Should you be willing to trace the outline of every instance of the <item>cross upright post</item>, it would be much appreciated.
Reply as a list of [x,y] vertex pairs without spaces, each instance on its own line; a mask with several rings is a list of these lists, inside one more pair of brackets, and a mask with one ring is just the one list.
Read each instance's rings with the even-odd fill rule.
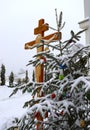
[[[44,32],[47,31],[49,28],[47,23],[46,24],[44,24],[44,19],[40,19],[38,23],[38,27],[34,29],[34,33],[36,36],[37,34],[41,34],[42,35],[36,38],[36,41],[35,42],[36,44],[40,43],[41,40],[43,36],[44,37]],[[43,67],[43,64],[36,67],[35,67],[35,71],[36,71],[36,80],[37,82],[43,82],[43,78],[45,77],[43,75],[44,75],[44,67]],[[37,53],[40,52],[44,51],[44,46],[43,45],[37,48]],[[38,57],[40,59],[41,57]],[[39,94],[39,93],[38,93]],[[39,96],[39,95],[38,96]]]

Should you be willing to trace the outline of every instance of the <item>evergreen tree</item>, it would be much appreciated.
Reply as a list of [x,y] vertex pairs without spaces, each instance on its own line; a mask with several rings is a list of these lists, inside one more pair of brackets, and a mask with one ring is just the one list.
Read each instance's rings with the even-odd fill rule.
[[18,77],[17,81],[17,85],[21,85],[21,81],[22,82],[20,77],[19,79]]
[[[33,99],[28,101],[24,104],[24,107],[28,107],[28,110],[24,116],[20,119],[18,127],[19,127],[19,130],[36,130],[36,127],[37,123],[40,123],[40,127],[39,130],[43,130],[42,129],[43,126],[44,130],[89,130],[90,128],[90,77],[88,74],[90,66],[89,64],[90,52],[90,46],[84,46],[76,42],[80,40],[80,35],[84,30],[77,32],[79,33],[74,33],[74,31],[71,31],[71,37],[67,40],[63,42],[60,39],[60,32],[64,25],[64,23],[62,26],[62,11],[60,14],[59,20],[58,22],[57,10],[56,13],[56,18],[58,35],[59,41],[55,46],[51,44],[48,44],[49,47],[54,48],[55,52],[55,54],[53,50],[52,52],[48,51],[41,52],[34,56],[35,59],[33,61],[29,61],[29,64],[33,64],[33,66],[37,66],[38,64],[42,64],[48,67],[46,67],[48,71],[45,73],[47,77],[51,77],[46,79],[43,83],[32,82],[28,82],[25,86],[25,84],[16,88],[12,94],[13,94],[18,91],[16,90],[22,89],[24,93],[29,87],[32,88],[32,93]],[[42,56],[46,59],[42,61],[42,59],[38,60],[37,58],[38,56]],[[39,92],[40,97],[35,98],[37,93],[38,93],[37,89],[41,90]],[[37,116],[41,116],[42,120],[37,120]],[[45,40],[44,42],[43,40],[44,45],[47,45]]]
[[15,73],[11,72],[9,78],[9,86],[12,87],[14,86],[13,81],[14,83],[14,74]]
[[26,70],[25,82],[26,83],[28,83],[29,82],[28,71]]
[[5,85],[5,71],[6,73],[5,65],[3,63],[1,66],[1,85]]

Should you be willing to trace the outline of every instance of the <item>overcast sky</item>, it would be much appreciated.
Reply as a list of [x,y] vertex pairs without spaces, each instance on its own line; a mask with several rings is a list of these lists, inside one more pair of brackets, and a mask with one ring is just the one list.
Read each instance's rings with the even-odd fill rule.
[[[55,9],[56,7],[59,15],[60,10],[61,11],[63,11],[63,21],[67,22],[63,30],[63,35],[62,39],[66,39],[69,38],[69,34],[72,29],[76,32],[80,29],[79,28],[78,22],[79,22],[84,19],[84,9],[83,0],[0,0],[0,63],[3,63],[6,67],[6,71],[8,75],[12,70],[15,74],[16,73],[22,68],[27,69],[26,66],[26,65],[30,59],[31,59],[34,54],[35,50],[24,50],[24,45],[26,42],[34,40],[36,36],[34,34],[34,28],[38,26],[38,20],[42,18],[44,18],[46,23],[53,27],[56,27],[55,13]],[[83,34],[80,42],[84,42]],[[49,30],[45,35],[50,33],[54,31]]]

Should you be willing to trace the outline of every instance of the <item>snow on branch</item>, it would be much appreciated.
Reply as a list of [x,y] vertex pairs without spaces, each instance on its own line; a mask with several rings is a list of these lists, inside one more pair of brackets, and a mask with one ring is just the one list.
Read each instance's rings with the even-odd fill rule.
[[90,91],[90,79],[88,80],[87,81],[87,77],[82,76],[80,77],[74,81],[73,85],[72,83],[71,94],[75,88],[79,86],[78,85],[82,82],[84,84],[83,88],[83,90],[84,88],[86,93],[89,89]]

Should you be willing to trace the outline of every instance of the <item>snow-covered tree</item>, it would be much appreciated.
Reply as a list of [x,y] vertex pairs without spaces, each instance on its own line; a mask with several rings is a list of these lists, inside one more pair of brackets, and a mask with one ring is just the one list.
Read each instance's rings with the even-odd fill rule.
[[17,84],[17,85],[21,85],[21,81],[22,82],[20,77],[19,79],[18,77]]
[[28,71],[26,69],[25,81],[25,83],[28,83],[29,82]]
[[1,85],[5,85],[5,71],[6,73],[5,65],[3,63],[1,66]]
[[14,86],[14,74],[15,73],[11,72],[9,78],[9,86],[12,87]]
[[[90,83],[89,68],[90,46],[85,46],[77,42],[80,38],[80,34],[86,30],[82,30],[77,33],[74,33],[74,31],[71,31],[71,36],[68,40],[64,41],[64,42],[59,39],[59,40],[55,45],[50,44],[46,44],[47,41],[42,40],[40,44],[40,47],[42,43],[43,44],[51,49],[52,48],[55,50],[51,51],[46,50],[48,51],[41,52],[34,56],[32,61],[31,62],[30,60],[28,65],[33,64],[33,66],[38,66],[39,64],[43,64],[45,68],[45,76],[47,77],[45,81],[40,83],[36,82],[29,82],[16,88],[12,94],[10,95],[17,93],[18,89],[22,89],[24,93],[27,89],[31,88],[32,90],[32,96],[33,96],[32,100],[28,100],[24,105],[24,107],[28,107],[28,109],[25,115],[23,115],[18,124],[19,130],[35,130],[36,128],[37,123],[40,123],[40,128],[38,129],[42,130],[42,127],[46,130],[89,130],[90,128]],[[56,20],[57,24],[58,38],[60,37],[59,35],[62,28],[63,28],[64,24],[62,26],[62,11],[60,14],[59,21],[58,19],[57,10],[55,10],[56,12]],[[36,97],[37,92],[38,88],[41,92],[39,93],[40,97]],[[38,115],[42,117],[42,120],[37,120]],[[42,59],[38,59],[38,55],[43,57]]]

